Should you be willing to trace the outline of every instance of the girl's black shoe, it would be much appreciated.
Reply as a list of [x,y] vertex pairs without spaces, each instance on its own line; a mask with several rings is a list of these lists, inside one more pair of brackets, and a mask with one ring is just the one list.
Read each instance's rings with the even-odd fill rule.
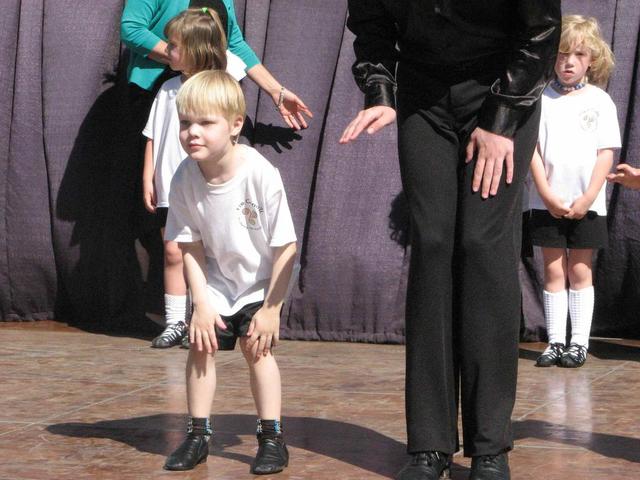
[[259,435],[258,437],[259,447],[255,458],[251,466],[251,473],[259,475],[271,474],[281,472],[284,468],[288,466],[289,456],[286,445],[282,437],[270,438],[263,438]]
[[208,454],[208,444],[209,436],[197,434],[189,434],[183,443],[168,457],[164,466],[166,470],[180,471],[193,469],[197,465],[206,461]]
[[565,346],[561,343],[550,343],[542,354],[540,355],[536,361],[536,367],[550,367],[559,364],[562,356],[563,356]]
[[565,350],[561,357],[560,362],[560,366],[566,368],[577,368],[582,366],[586,362],[587,354],[587,349],[585,346],[574,343],[571,343],[569,347]]

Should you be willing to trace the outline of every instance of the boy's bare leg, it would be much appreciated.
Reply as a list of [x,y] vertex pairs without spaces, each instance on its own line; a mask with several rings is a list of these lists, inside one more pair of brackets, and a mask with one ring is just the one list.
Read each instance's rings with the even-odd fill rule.
[[279,369],[274,356],[270,352],[266,355],[256,355],[260,342],[255,342],[250,348],[248,344],[249,337],[242,337],[240,341],[241,348],[250,370],[250,384],[259,419],[259,427],[257,435],[259,444],[258,452],[251,466],[251,473],[258,474],[270,474],[282,471],[288,464],[289,456],[280,426],[281,410],[281,379]]
[[189,351],[186,369],[186,377],[188,408],[191,417],[198,418],[209,418],[212,404],[215,395],[216,383],[215,356],[204,351],[199,351],[193,346]]
[[253,348],[249,348],[247,344],[248,338],[243,336],[240,340],[241,348],[250,370],[250,379],[251,389],[259,419],[280,420],[281,412],[281,379],[279,369],[274,356],[270,353],[265,356],[261,354],[257,362],[255,359],[258,343],[253,344]]
[[188,408],[190,416],[187,437],[179,447],[168,457],[164,469],[182,471],[191,469],[200,463],[205,462],[209,452],[208,445],[209,439],[212,432],[209,421],[213,399],[215,394],[216,382],[215,357],[205,351],[198,351],[195,347],[189,350],[186,371],[186,377]]

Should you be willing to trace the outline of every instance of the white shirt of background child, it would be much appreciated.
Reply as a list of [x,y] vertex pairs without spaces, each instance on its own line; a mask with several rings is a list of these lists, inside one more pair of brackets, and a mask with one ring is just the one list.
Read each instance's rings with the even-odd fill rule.
[[[179,165],[188,156],[181,146],[179,138],[179,121],[175,99],[182,82],[180,75],[164,82],[157,94],[152,105],[147,123],[142,133],[146,137],[154,140],[153,151],[154,177],[154,184],[156,196],[156,207],[169,207],[169,191],[171,181]],[[227,50],[227,71],[238,81],[246,76],[244,69],[246,65],[238,56]]]
[[[564,205],[568,207],[587,190],[597,159],[599,149],[615,149],[621,147],[620,133],[615,105],[607,93],[595,86],[587,85],[584,89],[571,95],[561,95],[548,85],[542,96],[542,107],[538,141],[549,185],[552,191],[562,199]],[[600,215],[606,215],[606,181],[590,209]],[[547,209],[534,186],[529,191],[529,208],[534,209]]]
[[164,239],[179,242],[203,241],[206,256],[208,292],[212,307],[221,315],[231,315],[247,304],[264,300],[268,288],[273,266],[273,248],[296,241],[294,227],[279,171],[253,148],[245,145],[237,145],[238,154],[243,160],[234,177],[223,184],[211,185],[206,182],[196,162],[188,159],[181,164],[173,179],[170,196],[171,201]]

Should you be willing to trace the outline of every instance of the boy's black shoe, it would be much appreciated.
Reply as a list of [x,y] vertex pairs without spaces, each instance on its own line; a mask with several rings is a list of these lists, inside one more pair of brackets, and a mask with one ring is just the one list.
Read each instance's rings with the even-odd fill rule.
[[571,343],[569,347],[565,350],[561,357],[560,362],[560,366],[566,368],[577,368],[582,366],[586,362],[587,354],[587,348],[584,346],[575,343]]
[[542,354],[538,358],[536,361],[536,367],[550,367],[559,364],[564,351],[565,346],[561,343],[550,343]]
[[151,346],[154,348],[169,348],[181,344],[182,339],[187,331],[186,326],[184,322],[179,322],[175,324],[168,325],[163,332],[152,340]]
[[436,451],[422,452],[414,453],[411,459],[398,474],[398,480],[429,480],[450,479],[450,456],[444,453]]
[[469,480],[510,480],[510,471],[508,463],[508,457],[506,453],[500,453],[502,454],[493,455],[475,456],[472,458],[471,471]]
[[251,466],[251,473],[259,475],[270,474],[281,472],[284,468],[288,466],[289,454],[285,443],[282,437],[270,438],[264,438],[258,437],[259,446],[258,451],[254,460]]
[[168,457],[164,466],[166,470],[180,471],[193,469],[197,465],[206,461],[208,454],[208,436],[196,434],[189,434],[183,443]]
[[181,345],[180,348],[187,349],[189,349],[190,348],[189,331],[187,330],[181,341]]

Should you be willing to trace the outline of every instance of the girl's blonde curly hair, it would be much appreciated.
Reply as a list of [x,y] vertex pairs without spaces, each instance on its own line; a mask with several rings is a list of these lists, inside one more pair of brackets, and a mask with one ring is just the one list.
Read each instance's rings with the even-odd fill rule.
[[562,17],[562,29],[559,47],[559,52],[564,53],[568,53],[580,45],[584,45],[590,51],[592,59],[590,67],[587,73],[587,82],[602,87],[606,86],[615,63],[614,55],[609,46],[603,38],[598,23],[596,19],[592,17],[587,17],[580,15],[567,15]]

